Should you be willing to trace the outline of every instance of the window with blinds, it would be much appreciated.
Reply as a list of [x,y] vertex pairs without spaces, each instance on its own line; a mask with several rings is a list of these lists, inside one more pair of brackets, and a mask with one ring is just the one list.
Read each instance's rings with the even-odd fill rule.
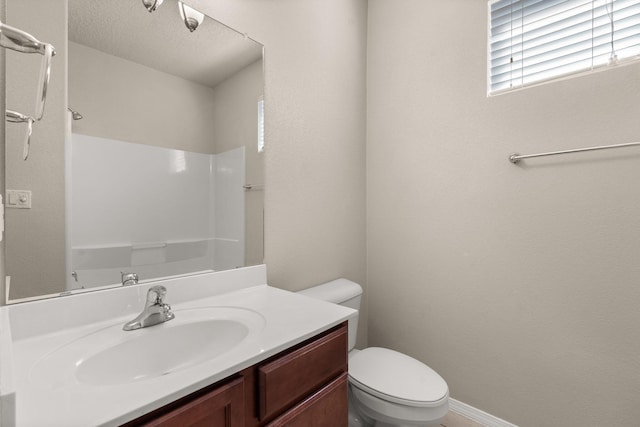
[[264,128],[264,101],[263,96],[260,96],[257,104],[258,120],[258,143],[257,141],[258,152],[263,152],[265,147]]
[[491,0],[489,4],[489,70],[488,87],[489,95],[599,68],[640,59],[640,0]]

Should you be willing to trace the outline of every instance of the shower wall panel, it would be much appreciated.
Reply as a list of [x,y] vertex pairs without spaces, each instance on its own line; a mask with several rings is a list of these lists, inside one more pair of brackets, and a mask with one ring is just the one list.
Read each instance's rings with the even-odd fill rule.
[[[215,255],[218,239],[242,242],[244,230],[232,227],[233,221],[244,220],[244,204],[229,200],[229,195],[234,193],[242,195],[242,178],[244,174],[244,158],[241,148],[235,156],[225,153],[215,156],[157,147],[77,134],[73,134],[71,154],[71,179],[67,194],[70,198],[71,250],[71,269],[77,273],[78,281],[70,286],[77,287],[87,283],[102,285],[118,283],[121,271],[136,272],[141,279],[170,276],[189,272],[218,269]],[[243,251],[242,245],[235,243],[232,247],[238,253]],[[234,162],[218,161],[217,157],[230,157]],[[218,195],[224,196],[224,203],[216,203]],[[237,255],[226,262],[237,263]],[[212,167],[219,163],[222,167]]]

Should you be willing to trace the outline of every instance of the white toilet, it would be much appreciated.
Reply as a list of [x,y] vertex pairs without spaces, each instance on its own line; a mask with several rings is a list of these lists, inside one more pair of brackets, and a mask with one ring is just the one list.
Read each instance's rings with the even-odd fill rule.
[[[357,316],[349,322],[349,427],[401,427],[438,425],[448,411],[449,392],[447,384],[439,374],[421,362],[408,356],[390,349],[374,347],[358,350],[354,349],[358,322]],[[301,291],[299,293],[310,297],[338,304],[359,310],[362,292],[362,288],[357,284],[346,279],[339,279]]]

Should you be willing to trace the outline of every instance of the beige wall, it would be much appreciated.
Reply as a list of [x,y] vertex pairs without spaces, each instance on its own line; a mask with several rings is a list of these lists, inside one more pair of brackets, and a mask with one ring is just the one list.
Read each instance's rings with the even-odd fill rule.
[[216,143],[216,153],[224,152],[244,145],[253,157],[248,162],[256,166],[256,172],[261,180],[263,170],[261,157],[257,153],[257,136],[258,132],[257,123],[257,104],[264,91],[263,70],[263,60],[258,60],[237,72],[219,84],[212,88],[212,97],[211,114],[209,118],[212,130],[212,136]]
[[[265,102],[266,133],[265,172],[265,254],[270,284],[291,290],[297,290],[343,276],[365,285],[365,112],[366,2],[362,0],[281,0],[277,1],[193,0],[193,5],[264,44],[266,85]],[[366,320],[361,329],[361,345],[366,334]]]
[[[52,62],[51,76],[43,120],[34,124],[29,158],[26,162],[22,160],[22,145],[26,127],[20,124],[6,124],[6,188],[32,191],[32,209],[6,209],[6,250],[12,254],[6,261],[6,274],[12,276],[11,299],[64,291],[65,282],[64,197],[64,176],[61,172],[64,166],[64,147],[66,104],[66,11],[65,2],[53,2],[38,0],[21,0],[7,4],[7,20],[11,25],[30,33],[40,40],[53,44],[57,53]],[[42,55],[27,55],[7,50],[6,72],[7,96],[7,108],[29,115],[35,115],[36,90]],[[51,22],[61,22],[60,26],[47,25]],[[32,14],[36,6],[41,13]]]
[[637,148],[526,161],[516,167],[506,160],[512,152],[528,153],[636,141],[640,136],[640,65],[629,66],[494,97],[486,98],[486,1],[369,0],[367,153],[369,320],[369,343],[399,349],[429,364],[448,381],[452,397],[524,427],[635,426],[640,418],[640,329],[638,323],[640,264],[640,152]]
[[207,87],[73,42],[69,42],[69,106],[84,115],[83,120],[73,121],[73,132],[124,141],[210,154],[216,153],[212,137],[214,127],[210,119],[213,113],[213,90]]

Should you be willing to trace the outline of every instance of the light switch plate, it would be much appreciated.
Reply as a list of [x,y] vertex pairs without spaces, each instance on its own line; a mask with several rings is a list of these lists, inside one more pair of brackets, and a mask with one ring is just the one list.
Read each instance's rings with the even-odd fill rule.
[[27,190],[6,190],[6,202],[5,206],[8,208],[31,209],[32,201],[32,195],[31,191]]

